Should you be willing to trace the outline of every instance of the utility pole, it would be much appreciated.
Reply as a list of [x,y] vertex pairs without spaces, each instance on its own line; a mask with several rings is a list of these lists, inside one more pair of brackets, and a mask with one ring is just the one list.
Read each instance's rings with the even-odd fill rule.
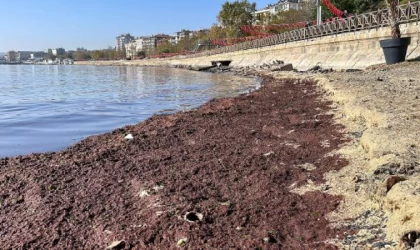
[[322,11],[321,0],[316,0],[317,16],[317,25],[323,24],[322,23]]

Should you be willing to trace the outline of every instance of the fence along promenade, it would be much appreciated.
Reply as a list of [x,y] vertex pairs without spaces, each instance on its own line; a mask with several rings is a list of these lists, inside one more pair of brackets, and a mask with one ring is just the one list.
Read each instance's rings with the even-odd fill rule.
[[[214,49],[188,55],[185,57],[190,58],[199,57],[239,51],[277,45],[292,42],[312,39],[326,36],[330,36],[342,33],[366,30],[383,27],[389,25],[387,8],[377,11],[351,16],[347,18],[338,18],[320,25],[311,26],[286,32],[263,38]],[[420,1],[397,6],[398,8],[398,19],[400,24],[418,21],[420,20]]]

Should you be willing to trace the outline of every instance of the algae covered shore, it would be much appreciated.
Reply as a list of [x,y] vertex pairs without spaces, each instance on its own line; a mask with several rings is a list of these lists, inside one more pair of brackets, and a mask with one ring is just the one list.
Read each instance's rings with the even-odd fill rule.
[[[420,171],[419,156],[419,101],[420,83],[417,71],[419,63],[408,63],[396,66],[383,66],[355,72],[333,72],[326,74],[290,73],[253,70],[254,74],[262,75],[264,79],[262,88],[252,93],[214,100],[194,110],[170,115],[155,116],[139,124],[127,126],[102,135],[92,136],[60,152],[4,158],[0,160],[0,248],[83,249],[174,249],[368,249],[395,248],[408,249],[415,246],[420,219],[418,206],[420,197],[419,175]],[[129,133],[133,139],[125,138]]]

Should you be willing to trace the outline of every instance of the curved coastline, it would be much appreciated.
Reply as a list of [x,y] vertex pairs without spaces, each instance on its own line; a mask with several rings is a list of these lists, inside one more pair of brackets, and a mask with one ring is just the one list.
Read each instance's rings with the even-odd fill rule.
[[[124,127],[102,135],[90,137],[66,150],[55,153],[37,154],[1,159],[0,182],[6,191],[2,196],[2,230],[13,241],[0,241],[2,247],[42,246],[103,248],[115,242],[126,248],[135,247],[173,249],[180,241],[184,247],[284,247],[303,250],[307,246],[325,249],[387,245],[392,248],[404,248],[411,243],[404,239],[408,233],[420,231],[420,216],[416,206],[420,200],[416,191],[419,187],[419,144],[416,128],[419,124],[416,69],[418,63],[406,63],[398,66],[380,66],[357,72],[334,72],[326,74],[298,74],[252,69],[252,74],[264,76],[265,82],[260,90],[234,98],[225,98],[212,101],[192,111],[165,116],[155,116],[137,125]],[[192,211],[203,215],[203,219],[192,223],[184,220],[184,215]],[[403,178],[389,186],[387,179],[396,175]],[[146,66],[169,66],[163,63],[158,65],[148,62]],[[72,240],[78,237],[85,237],[86,242]],[[133,135],[134,140],[123,139],[128,134]],[[43,230],[54,232],[49,235],[42,234]],[[110,65],[105,63],[91,62],[96,65]]]

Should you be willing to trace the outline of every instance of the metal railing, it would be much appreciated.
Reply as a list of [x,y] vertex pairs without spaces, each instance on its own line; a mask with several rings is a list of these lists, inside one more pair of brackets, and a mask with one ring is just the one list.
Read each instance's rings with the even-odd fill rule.
[[[376,11],[352,16],[344,19],[338,18],[324,23],[320,25],[311,26],[282,33],[267,37],[220,48],[209,50],[186,56],[188,58],[198,57],[239,51],[259,48],[287,43],[297,41],[307,40],[321,37],[334,35],[342,33],[366,30],[382,27],[388,25],[388,10],[386,9]],[[410,3],[398,6],[398,20],[400,24],[412,22],[420,20],[420,2]]]

